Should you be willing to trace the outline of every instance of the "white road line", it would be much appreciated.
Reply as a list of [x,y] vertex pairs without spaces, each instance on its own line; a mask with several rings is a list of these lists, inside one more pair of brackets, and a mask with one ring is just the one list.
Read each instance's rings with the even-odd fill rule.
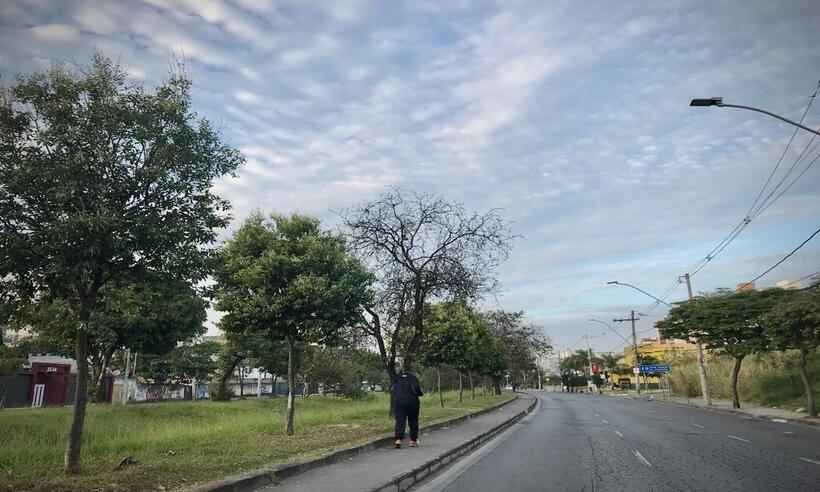
[[796,433],[792,431],[784,431],[783,434],[789,435],[794,434]]
[[609,424],[609,421],[604,419],[602,419],[602,423],[605,424]]
[[752,441],[742,438],[732,435],[728,435],[728,438],[744,442],[749,443]]
[[770,420],[773,422],[780,423],[788,423],[788,420],[779,418],[774,418]]
[[644,464],[649,467],[652,467],[651,463],[637,450],[633,450],[634,455]]
[[808,458],[802,457],[799,458],[799,459],[806,462],[811,463],[818,465],[820,465],[820,461],[814,460]]
[[601,416],[597,413],[593,414],[597,417],[599,417]]
[[701,429],[704,429],[705,427],[701,425],[693,423],[692,425],[691,423],[691,425]]
[[622,438],[624,437],[622,433],[620,431],[616,430],[615,431],[614,431],[616,434],[617,435]]

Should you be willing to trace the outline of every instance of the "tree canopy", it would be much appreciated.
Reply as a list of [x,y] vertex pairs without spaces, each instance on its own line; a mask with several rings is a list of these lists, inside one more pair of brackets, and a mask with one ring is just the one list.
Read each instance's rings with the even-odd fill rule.
[[733,406],[739,409],[740,403],[737,388],[739,372],[743,359],[750,354],[770,349],[770,342],[764,331],[762,320],[764,315],[790,293],[782,289],[766,289],[757,291],[733,292],[721,290],[711,295],[697,297],[689,301],[678,304],[669,313],[665,319],[655,323],[662,335],[667,338],[688,339],[697,338],[708,348],[719,353],[727,354],[735,359],[731,382],[733,397]]
[[364,329],[376,342],[386,370],[392,380],[396,375],[396,358],[401,356],[406,367],[412,366],[419,354],[425,335],[425,305],[437,300],[473,299],[493,286],[495,268],[506,258],[510,248],[511,236],[504,221],[494,209],[483,214],[467,212],[462,205],[430,194],[406,193],[394,189],[385,193],[379,198],[346,211],[343,216],[352,245],[376,272],[378,292],[374,302],[367,307],[368,316],[361,321]]
[[817,410],[814,392],[814,381],[807,368],[809,355],[820,347],[820,286],[816,285],[810,288],[792,293],[782,302],[774,306],[763,318],[765,333],[771,342],[773,348],[780,350],[793,349],[800,351],[800,372],[807,401],[807,410],[810,416],[817,417]]
[[288,348],[288,403],[287,434],[293,434],[294,392],[295,380],[293,362],[297,343],[334,345],[342,329],[360,320],[362,305],[369,302],[371,276],[357,259],[349,254],[343,238],[321,230],[318,219],[296,214],[289,216],[273,215],[268,219],[258,212],[250,216],[222,248],[220,265],[216,275],[216,308],[225,313],[219,324],[225,332],[239,336],[262,336],[272,341],[284,340]]
[[127,73],[111,60],[98,54],[80,73],[58,66],[47,71],[19,77],[14,84],[0,92],[0,275],[5,293],[13,292],[12,298],[23,303],[44,297],[63,300],[78,320],[74,353],[79,367],[74,410],[66,455],[66,470],[79,473],[81,438],[85,413],[87,385],[88,323],[98,304],[100,290],[107,284],[139,271],[157,272],[168,278],[196,282],[206,277],[211,268],[207,246],[216,239],[215,229],[227,226],[229,204],[214,193],[212,185],[217,178],[233,173],[244,161],[239,152],[224,144],[209,123],[191,111],[191,81],[179,70],[150,92],[128,80]]

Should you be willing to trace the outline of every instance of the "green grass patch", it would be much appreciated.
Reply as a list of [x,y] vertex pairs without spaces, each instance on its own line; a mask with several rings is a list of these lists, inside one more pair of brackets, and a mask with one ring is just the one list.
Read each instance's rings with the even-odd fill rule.
[[[314,396],[305,400],[297,399],[296,436],[287,437],[284,432],[286,398],[224,402],[173,402],[124,406],[110,405],[89,405],[82,449],[83,472],[75,477],[62,473],[62,463],[71,413],[70,408],[24,409],[0,410],[0,490],[64,491],[157,490],[160,485],[170,490],[264,466],[322,454],[338,447],[368,440],[389,432],[393,424],[387,415],[388,397],[384,394],[376,394],[363,401]],[[422,401],[421,421],[422,425],[472,412],[511,398],[511,394],[478,396],[472,401],[467,394],[460,404],[455,393],[446,393],[445,408],[439,406],[438,395],[426,395]],[[114,472],[117,463],[125,456],[132,456],[139,463]]]

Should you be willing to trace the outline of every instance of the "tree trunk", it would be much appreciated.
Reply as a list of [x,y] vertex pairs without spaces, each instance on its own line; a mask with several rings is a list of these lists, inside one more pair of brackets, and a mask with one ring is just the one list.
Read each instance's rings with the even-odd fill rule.
[[230,400],[230,396],[228,394],[227,383],[228,379],[232,376],[238,364],[244,360],[244,357],[235,354],[233,355],[230,367],[225,370],[220,376],[219,384],[217,392],[219,398],[225,398],[225,400]]
[[459,371],[459,402],[461,403],[463,400],[463,375],[461,371]]
[[72,420],[70,428],[68,445],[64,457],[65,472],[77,475],[80,471],[80,463],[81,443],[88,396],[87,386],[88,382],[88,320],[90,315],[86,313],[82,317],[80,329],[77,334],[75,351],[77,370]]
[[474,387],[472,371],[469,371],[468,374],[469,382],[471,390],[471,400],[475,400],[476,395],[475,394],[475,387]]
[[293,354],[294,348],[294,342],[288,337],[288,361],[287,376],[288,380],[287,413],[286,434],[290,436],[294,434],[294,415],[295,411],[294,390],[295,380]]
[[437,380],[437,391],[439,395],[440,403],[441,408],[444,408],[444,403],[443,394],[441,388],[441,379],[440,368],[436,366]]
[[817,417],[817,411],[813,385],[809,377],[807,369],[808,357],[809,351],[806,349],[800,349],[800,362],[799,366],[801,378],[803,383],[807,401],[807,407],[806,407],[808,415],[812,417]]
[[493,377],[493,386],[494,392],[497,396],[502,394],[501,385],[501,378],[497,376]]
[[240,395],[240,399],[244,399],[244,367],[240,366],[239,369],[239,377]]
[[731,375],[731,379],[732,399],[733,408],[738,409],[740,408],[740,404],[738,390],[738,378],[741,366],[744,356],[736,357],[735,356],[735,360]]
[[278,375],[273,373],[272,378],[272,397],[276,398],[277,394],[277,383]]

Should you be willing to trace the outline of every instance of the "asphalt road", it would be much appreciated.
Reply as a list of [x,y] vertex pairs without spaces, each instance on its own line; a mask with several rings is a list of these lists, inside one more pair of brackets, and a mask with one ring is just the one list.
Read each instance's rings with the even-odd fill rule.
[[657,402],[582,394],[544,393],[538,408],[531,416],[418,490],[426,492],[535,491],[539,490],[568,491],[820,491],[820,428],[748,418]]

